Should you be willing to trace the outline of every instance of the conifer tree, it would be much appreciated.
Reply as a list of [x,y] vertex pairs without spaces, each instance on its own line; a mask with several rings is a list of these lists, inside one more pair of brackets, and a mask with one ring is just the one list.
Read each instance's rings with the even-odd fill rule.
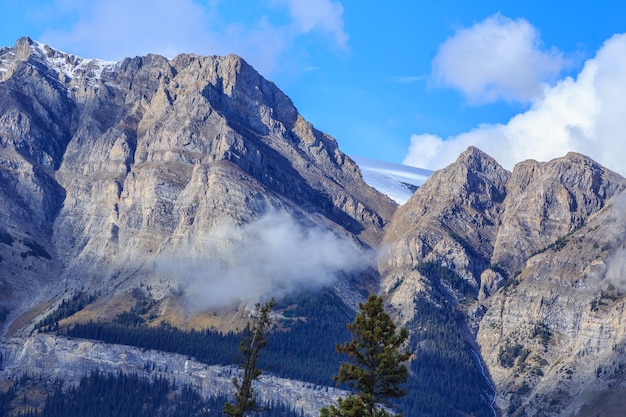
[[332,405],[328,408],[322,408],[321,417],[387,417],[392,415],[381,404],[386,404],[390,398],[397,398],[407,394],[399,386],[408,379],[408,370],[402,363],[410,358],[410,353],[403,348],[409,334],[406,329],[397,330],[395,325],[384,309],[382,298],[372,294],[365,303],[359,303],[359,312],[354,321],[347,326],[353,335],[352,340],[342,345],[336,345],[337,352],[347,354],[353,362],[342,364],[335,379],[338,384],[346,383],[356,389],[356,393],[348,395],[345,399],[339,398],[337,406]]
[[272,324],[270,314],[276,303],[274,298],[261,306],[259,302],[255,305],[257,313],[252,320],[248,322],[242,334],[242,338],[239,348],[243,358],[243,372],[241,379],[233,378],[233,384],[236,391],[234,404],[226,403],[223,410],[226,415],[233,417],[242,417],[248,412],[256,408],[256,401],[251,383],[260,376],[261,372],[256,366],[256,364],[260,351],[267,343],[266,337]]

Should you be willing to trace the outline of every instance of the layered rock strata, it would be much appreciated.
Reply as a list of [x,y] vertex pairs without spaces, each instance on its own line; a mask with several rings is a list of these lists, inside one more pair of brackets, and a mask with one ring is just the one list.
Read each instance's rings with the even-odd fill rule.
[[615,393],[623,392],[626,338],[624,332],[624,295],[626,291],[621,277],[626,233],[624,217],[626,180],[583,155],[572,153],[546,163],[526,161],[516,165],[512,173],[502,169],[492,158],[475,148],[469,148],[455,163],[435,173],[393,217],[384,241],[389,251],[380,266],[384,291],[401,322],[410,324],[415,318],[416,299],[429,296],[433,284],[419,272],[419,265],[430,262],[446,267],[467,282],[476,296],[450,291],[450,296],[469,324],[468,343],[479,348],[497,391],[496,404],[504,415],[518,415],[522,410],[529,415],[573,416],[591,402],[606,395],[609,388]]

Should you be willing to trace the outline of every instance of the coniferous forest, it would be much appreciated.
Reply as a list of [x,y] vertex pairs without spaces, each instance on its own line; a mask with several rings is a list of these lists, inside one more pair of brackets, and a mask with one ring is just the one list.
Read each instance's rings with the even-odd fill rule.
[[464,315],[456,309],[449,295],[448,288],[452,288],[469,298],[475,297],[473,289],[454,272],[435,263],[425,263],[418,266],[418,270],[433,283],[432,302],[423,297],[416,300],[416,319],[411,325],[413,331],[410,343],[415,353],[415,357],[411,364],[412,375],[407,384],[407,390],[410,394],[401,399],[400,407],[406,410],[413,410],[409,415],[417,417],[443,417],[459,415],[457,410],[470,410],[476,416],[486,417],[494,415],[489,405],[493,391],[481,371],[478,356],[462,335],[461,330],[466,324]]
[[[281,301],[283,305],[292,304],[297,306],[287,311],[284,315],[313,318],[306,321],[298,320],[291,321],[287,331],[273,332],[262,352],[258,362],[260,368],[277,376],[305,381],[321,385],[333,385],[333,377],[344,358],[335,351],[335,344],[346,340],[350,337],[346,326],[352,319],[354,314],[331,291],[322,291],[314,297],[299,296]],[[74,325],[59,332],[71,337],[99,340],[109,343],[121,344],[188,355],[208,365],[224,365],[236,363],[239,353],[239,335],[232,333],[224,334],[212,329],[185,331],[167,324],[162,324],[156,327],[150,327],[143,323],[140,316],[133,317],[132,313],[122,313],[114,322],[92,322]]]
[[[229,400],[223,395],[204,399],[193,389],[187,386],[179,387],[162,378],[147,379],[131,374],[106,374],[97,372],[82,378],[77,386],[64,388],[61,382],[55,383],[54,391],[48,395],[42,408],[38,410],[25,408],[13,415],[20,417],[187,417],[198,417],[221,416],[224,403]],[[259,407],[259,411],[252,413],[250,417],[301,417],[302,414],[294,411],[281,404],[266,404]],[[14,390],[0,395],[0,411],[6,412],[11,401],[17,400]]]
[[[450,288],[471,299],[475,296],[471,288],[452,271],[432,263],[419,265],[420,272],[434,283],[432,295],[434,303],[425,298],[418,300],[416,320],[409,324],[413,329],[410,345],[415,354],[410,364],[410,377],[405,387],[407,395],[394,401],[393,407],[407,416],[422,416],[443,417],[457,414],[457,410],[471,410],[477,416],[492,416],[489,405],[491,389],[480,370],[478,358],[464,339],[460,329],[464,323],[465,317],[452,303],[449,296]],[[334,385],[333,379],[342,363],[350,359],[335,352],[335,345],[346,342],[351,337],[346,325],[353,320],[355,314],[331,290],[323,290],[313,296],[294,296],[281,300],[277,306],[287,318],[307,317],[307,320],[285,320],[280,331],[272,332],[259,358],[259,369],[281,377],[301,380],[321,385]],[[87,296],[83,294],[62,304],[63,311],[54,313],[54,319],[41,322],[42,330],[55,331],[71,337],[92,339],[188,355],[208,365],[238,363],[240,335],[234,333],[222,334],[214,330],[183,330],[165,323],[155,327],[148,326],[142,316],[147,310],[144,306],[151,301],[137,295],[137,308],[119,315],[113,322],[90,322],[59,329],[57,320],[75,312],[73,306],[83,307]],[[110,384],[112,390],[120,389],[116,384],[153,384],[153,391],[166,390],[165,381],[137,381],[118,375],[114,381],[110,376],[94,375],[75,389],[89,389],[89,384]],[[162,407],[157,415],[214,415],[202,413],[207,409],[222,409],[214,402],[227,400],[220,398],[198,410],[190,405],[183,409],[166,411],[163,404],[154,404],[147,407],[153,411]],[[50,410],[63,408],[55,394],[49,398],[42,416],[54,415]],[[195,403],[190,392],[180,389],[176,395],[183,395],[191,404]],[[285,407],[274,405],[276,411]],[[153,401],[147,397],[144,401]]]

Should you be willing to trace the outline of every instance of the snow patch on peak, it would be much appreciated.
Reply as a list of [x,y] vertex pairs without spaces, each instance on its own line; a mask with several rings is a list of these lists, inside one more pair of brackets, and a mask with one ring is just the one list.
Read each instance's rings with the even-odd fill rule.
[[82,77],[93,79],[99,79],[105,70],[114,68],[119,63],[112,61],[107,61],[96,59],[85,59],[72,54],[57,50],[37,41],[33,41],[31,47],[36,54],[47,62],[52,69],[56,70],[59,74],[63,74],[69,78]]
[[409,166],[405,165],[380,161],[359,157],[351,157],[357,164],[361,170],[363,178],[367,184],[389,197],[398,204],[404,204],[413,194],[416,189],[423,184],[433,171]]
[[84,79],[91,85],[101,78],[103,72],[114,69],[118,64],[117,62],[105,61],[97,59],[85,59],[72,54],[57,50],[45,44],[31,39],[27,37],[22,37],[16,42],[13,48],[0,48],[0,82],[6,76],[10,76],[12,70],[18,62],[28,61],[32,64],[39,63],[56,73],[62,82],[67,82],[75,78]]

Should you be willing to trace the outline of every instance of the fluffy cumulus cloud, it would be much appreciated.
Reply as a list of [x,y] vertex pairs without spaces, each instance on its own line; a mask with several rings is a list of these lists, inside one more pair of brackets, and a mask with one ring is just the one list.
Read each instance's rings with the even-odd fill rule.
[[437,82],[460,90],[470,102],[477,104],[502,100],[528,102],[542,95],[542,83],[553,79],[561,70],[565,60],[557,50],[543,50],[538,31],[524,19],[513,20],[498,14],[468,28],[460,30],[441,45],[433,62],[433,75]]
[[594,58],[588,60],[575,78],[568,77],[544,89],[543,95],[535,99],[528,110],[515,116],[505,124],[489,124],[480,126],[471,131],[445,139],[434,135],[427,134],[413,135],[408,153],[403,163],[430,169],[438,169],[454,161],[461,152],[472,144],[490,154],[506,168],[511,169],[515,163],[529,158],[544,161],[561,156],[570,151],[583,153],[622,175],[626,175],[624,160],[626,153],[626,131],[624,127],[626,110],[626,95],[622,93],[626,88],[626,35],[616,35],[605,42]]
[[251,21],[233,21],[220,13],[220,0],[201,2],[190,0],[178,0],[174,3],[167,0],[96,0],[88,2],[81,2],[74,0],[55,0],[55,13],[70,17],[73,23],[67,27],[49,29],[42,34],[40,41],[87,58],[114,60],[151,53],[155,53],[171,57],[184,52],[211,55],[239,54],[264,74],[268,75],[284,66],[284,59],[290,49],[297,48],[298,39],[306,36],[327,35],[328,45],[346,49],[348,37],[343,28],[343,8],[339,2],[331,0],[266,0],[253,5],[258,8],[258,15]]
[[237,302],[251,302],[282,296],[289,293],[312,289],[332,284],[340,273],[349,273],[367,268],[373,260],[372,255],[357,248],[352,242],[340,238],[328,230],[304,227],[286,213],[270,213],[251,223],[242,226],[226,225],[213,230],[204,238],[194,243],[177,256],[160,259],[158,267],[162,272],[170,270],[178,276],[186,277],[185,293],[190,309],[203,310],[228,307]]

